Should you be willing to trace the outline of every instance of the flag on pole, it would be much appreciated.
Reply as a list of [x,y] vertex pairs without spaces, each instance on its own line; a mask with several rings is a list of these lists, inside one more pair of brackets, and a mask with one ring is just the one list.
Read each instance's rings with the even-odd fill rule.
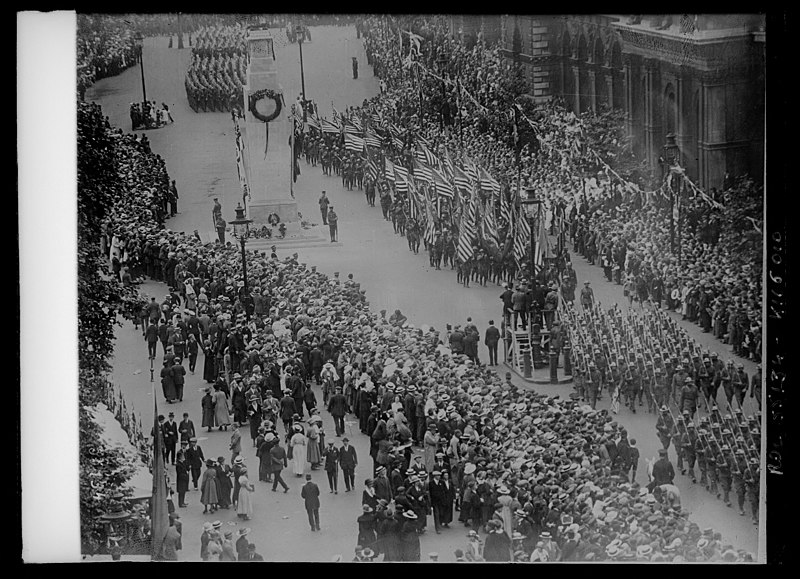
[[426,194],[425,204],[426,212],[426,226],[424,234],[424,240],[429,246],[434,244],[436,240],[436,221],[431,208],[431,202]]
[[339,127],[335,124],[331,122],[326,119],[322,119],[322,132],[330,134],[337,134],[340,132]]
[[534,264],[539,271],[544,265],[544,259],[554,257],[546,233],[545,220],[541,216],[538,220],[537,229],[538,229]]
[[377,165],[374,161],[371,156],[367,155],[367,172],[370,177],[373,181],[377,181],[379,174],[379,170]]
[[424,161],[420,161],[416,158],[412,158],[412,165],[414,172],[414,178],[418,180],[422,181],[428,184],[433,184],[433,174],[431,168],[424,163]]
[[499,233],[493,205],[490,200],[486,205],[484,213],[484,217],[482,222],[483,228],[482,234],[484,239],[495,244],[499,248]]
[[307,120],[308,118],[307,123],[309,127],[316,130],[321,132],[322,130],[321,124],[320,124],[319,120],[312,115],[308,115]]
[[530,225],[526,217],[522,213],[521,208],[515,219],[516,227],[516,235],[514,239],[513,252],[514,257],[518,265],[521,264],[525,256],[530,241],[531,231]]
[[357,116],[353,115],[349,120],[350,124],[357,132],[362,133],[363,129],[361,121],[359,120]]
[[421,202],[420,195],[412,180],[408,180],[407,183],[408,198],[409,204],[409,218],[415,220],[419,219]]
[[472,162],[467,155],[464,155],[464,164],[463,162],[464,171],[470,179],[471,183],[477,185],[480,179],[477,167],[474,162]]
[[409,190],[409,182],[408,173],[406,169],[396,164],[394,166],[395,186],[397,191],[407,193]]
[[499,183],[489,174],[487,170],[482,167],[479,167],[480,180],[481,184],[481,189],[494,195],[499,195],[501,187]]
[[433,176],[433,181],[436,191],[439,196],[443,196],[452,200],[455,194],[452,187],[443,174],[439,171],[434,169],[432,172]]
[[462,169],[457,166],[454,166],[454,172],[453,181],[456,187],[461,190],[469,192],[471,189],[471,184],[470,177]]
[[169,527],[166,473],[164,453],[164,445],[161,428],[158,421],[157,399],[155,393],[155,387],[153,384],[152,391],[154,402],[153,443],[153,478],[151,508],[151,560],[161,560],[163,543],[164,539]]
[[475,220],[477,197],[477,190],[473,187],[469,205],[463,213],[461,220],[461,225],[459,229],[459,237],[457,249],[457,255],[460,261],[464,263],[470,259],[474,253],[474,249],[473,245],[476,235],[476,225]]
[[388,158],[384,158],[384,162],[385,166],[384,171],[385,178],[393,183],[395,183],[394,165]]
[[365,146],[364,140],[354,135],[349,133],[345,133],[345,149],[349,151],[360,152],[364,150]]
[[441,168],[447,177],[446,181],[447,180],[451,180],[454,175],[454,164],[449,154],[448,150],[444,147],[442,147],[442,153]]
[[510,226],[512,219],[512,212],[511,205],[508,199],[508,191],[501,191],[500,198],[500,219]]
[[373,133],[369,131],[365,131],[364,135],[364,139],[365,143],[368,147],[371,147],[381,149],[381,142],[379,138]]

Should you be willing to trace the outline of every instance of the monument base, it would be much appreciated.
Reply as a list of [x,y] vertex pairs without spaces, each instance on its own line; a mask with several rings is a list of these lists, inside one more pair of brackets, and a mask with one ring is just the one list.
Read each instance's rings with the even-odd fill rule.
[[253,221],[252,226],[259,226],[268,224],[268,218],[270,214],[275,213],[279,216],[281,222],[290,223],[299,221],[297,206],[297,202],[292,199],[277,199],[273,200],[259,200],[247,203],[247,217]]

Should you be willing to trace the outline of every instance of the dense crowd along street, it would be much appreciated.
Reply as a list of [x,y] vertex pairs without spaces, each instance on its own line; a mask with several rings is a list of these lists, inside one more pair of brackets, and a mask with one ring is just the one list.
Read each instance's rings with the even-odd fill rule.
[[[693,484],[758,525],[760,500],[761,372],[750,376],[732,355],[760,363],[761,237],[749,233],[759,220],[764,191],[745,176],[727,181],[723,191],[706,193],[668,167],[661,179],[642,180],[623,146],[619,127],[608,129],[590,113],[578,117],[555,102],[541,108],[517,99],[521,81],[497,49],[480,40],[470,49],[449,35],[444,17],[355,18],[355,33],[380,84],[380,93],[325,117],[326,103],[292,97],[295,153],[303,164],[300,184],[312,170],[341,181],[341,191],[362,191],[376,221],[387,220],[412,253],[427,252],[431,270],[452,269],[455,284],[498,287],[497,316],[483,335],[472,320],[436,328],[401,313],[371,310],[366,291],[352,275],[326,274],[287,250],[238,249],[238,245],[164,228],[179,209],[176,181],[147,138],[112,127],[97,103],[78,103],[79,147],[90,158],[96,145],[81,135],[101,134],[114,150],[106,172],[85,176],[117,191],[102,216],[97,245],[108,261],[108,275],[129,289],[125,331],[134,332],[155,377],[161,425],[137,436],[146,454],[155,435],[163,444],[172,514],[158,558],[188,560],[271,560],[254,529],[268,517],[264,494],[291,492],[313,532],[329,530],[326,495],[361,494],[350,523],[357,561],[436,561],[440,553],[425,553],[431,535],[462,534],[461,547],[441,558],[474,561],[752,561],[756,555],[724,540],[724,528],[701,528],[681,502],[681,489]],[[189,108],[196,112],[229,111],[246,73],[245,24],[219,21],[195,29],[184,86]],[[545,395],[521,384],[497,362],[496,344],[536,320],[549,334],[547,346],[565,366],[571,351],[572,384],[563,396]],[[628,308],[602,306],[572,266],[579,256],[602,268],[604,276],[628,302]],[[653,417],[648,437],[659,440],[659,457],[643,456],[625,424],[639,412]],[[204,456],[202,448],[212,436],[230,438],[229,456]],[[669,230],[673,187],[685,191],[677,231]],[[717,352],[701,344],[687,324],[695,324],[721,341]],[[529,221],[520,202],[534,190],[542,206],[537,218]],[[184,386],[201,382],[203,400],[186,412]],[[319,202],[323,226],[336,206],[322,192]],[[155,122],[193,123],[194,117],[174,119],[164,104]],[[202,530],[180,524],[202,505]],[[212,519],[235,510],[238,530]],[[199,535],[200,553],[185,552],[189,534]],[[496,351],[488,364],[478,356],[478,342]],[[307,20],[314,43],[325,37]],[[293,44],[280,27],[275,39]],[[531,257],[530,236],[540,241]],[[247,286],[240,268],[247,261]]]

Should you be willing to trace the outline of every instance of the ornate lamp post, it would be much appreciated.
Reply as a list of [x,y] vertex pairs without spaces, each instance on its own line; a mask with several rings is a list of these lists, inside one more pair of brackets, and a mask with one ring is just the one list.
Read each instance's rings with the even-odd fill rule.
[[249,232],[249,226],[253,221],[245,217],[245,209],[241,207],[241,203],[237,203],[236,214],[236,218],[229,223],[233,226],[233,231],[234,237],[238,239],[241,245],[244,292],[242,298],[245,308],[245,312],[249,322],[249,288],[247,274],[246,252],[245,247]]

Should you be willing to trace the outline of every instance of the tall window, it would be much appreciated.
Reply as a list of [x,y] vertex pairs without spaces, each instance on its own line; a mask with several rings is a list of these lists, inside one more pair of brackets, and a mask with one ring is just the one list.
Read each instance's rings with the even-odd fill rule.
[[664,126],[665,134],[675,133],[677,126],[677,112],[675,92],[672,84],[670,82],[665,89],[664,102]]

